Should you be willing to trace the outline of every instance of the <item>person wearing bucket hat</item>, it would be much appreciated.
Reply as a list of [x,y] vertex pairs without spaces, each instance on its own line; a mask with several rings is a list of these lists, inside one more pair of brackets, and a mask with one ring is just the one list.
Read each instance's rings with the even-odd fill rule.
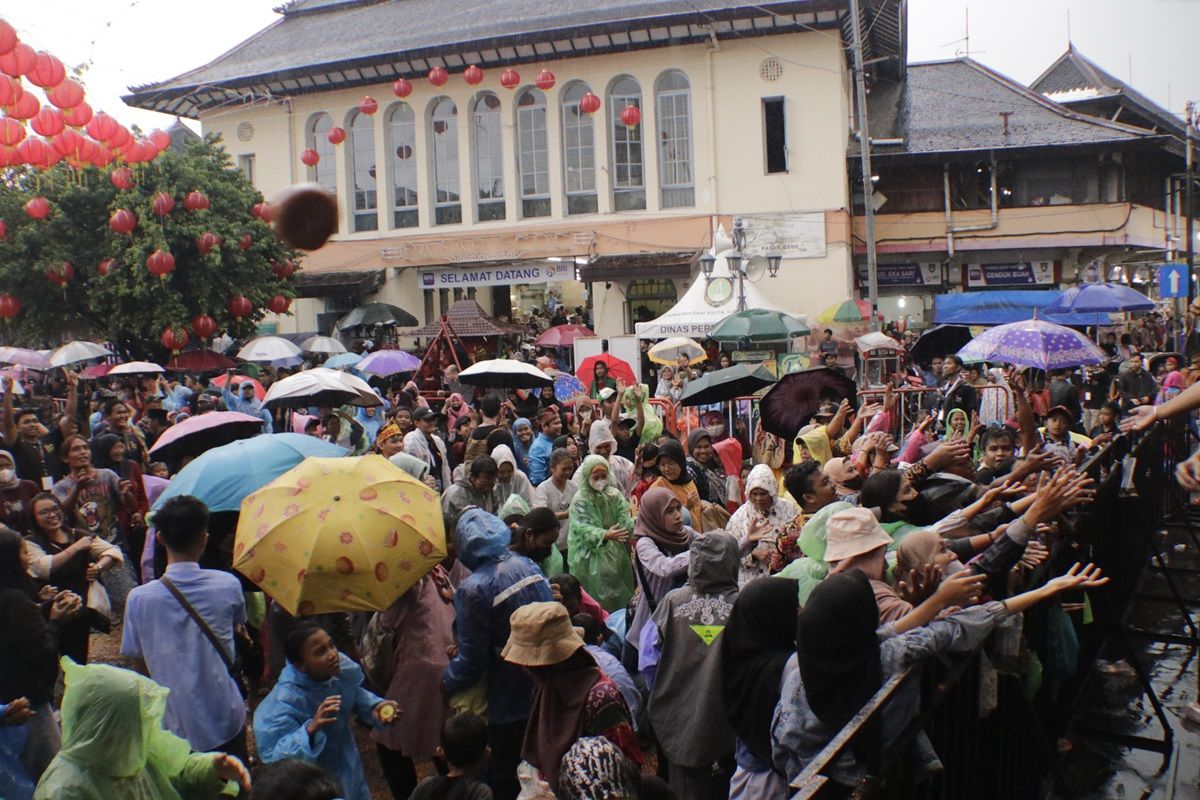
[[518,608],[510,617],[508,639],[500,656],[511,664],[525,667],[535,682],[533,706],[521,749],[522,758],[541,772],[551,787],[557,786],[562,758],[580,737],[601,736],[618,746],[634,764],[641,765],[643,758],[635,736],[629,711],[617,685],[603,673],[587,650],[579,628],[573,627],[566,607],[556,602],[534,602]]

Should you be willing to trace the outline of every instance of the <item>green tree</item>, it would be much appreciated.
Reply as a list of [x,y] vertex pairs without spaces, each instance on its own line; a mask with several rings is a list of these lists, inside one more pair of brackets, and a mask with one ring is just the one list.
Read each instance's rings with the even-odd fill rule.
[[[73,336],[97,336],[132,358],[165,357],[160,335],[168,325],[187,330],[194,341],[189,320],[197,314],[209,314],[234,338],[250,335],[273,295],[295,296],[289,282],[276,276],[271,265],[297,259],[299,254],[282,243],[267,224],[251,215],[252,207],[264,199],[233,164],[218,137],[209,136],[178,151],[168,149],[148,164],[130,165],[134,182],[128,190],[117,189],[109,175],[119,167],[74,169],[63,163],[44,171],[13,172],[0,190],[0,217],[7,225],[7,238],[0,242],[0,290],[19,299],[22,311],[3,328],[7,341],[35,347],[54,346]],[[175,269],[163,279],[149,272],[146,259],[158,249],[171,252]],[[136,214],[137,227],[127,236],[110,230],[109,217],[120,208]],[[24,205],[38,194],[50,200],[51,212],[43,221],[29,218]],[[252,301],[255,311],[238,321],[226,310],[230,299],[240,293]],[[160,217],[152,206],[154,195],[163,191],[174,200],[174,209]],[[210,203],[208,210],[189,210],[184,206],[187,193],[201,191]],[[65,262],[71,264],[74,276],[62,286],[47,276]],[[206,232],[219,236],[220,244],[202,256],[197,240]],[[113,263],[105,276],[100,274],[99,265],[110,258]],[[243,250],[240,243],[245,235],[251,236],[250,248]]]

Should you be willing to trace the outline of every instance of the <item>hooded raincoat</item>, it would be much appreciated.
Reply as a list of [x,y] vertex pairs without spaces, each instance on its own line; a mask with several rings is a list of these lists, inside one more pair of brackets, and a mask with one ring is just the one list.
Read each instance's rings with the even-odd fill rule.
[[[635,468],[631,461],[615,453],[616,445],[616,440],[611,431],[611,423],[607,420],[599,420],[590,426],[588,438],[588,448],[590,453],[595,454],[598,447],[611,442],[613,446],[613,453],[608,459],[610,470],[610,484],[616,488],[623,496],[628,497],[632,490],[635,483],[633,479]],[[572,479],[577,486],[582,486],[585,481],[582,477],[583,470],[582,465],[574,474]]]
[[[779,496],[778,482],[771,468],[764,464],[757,464],[749,473],[746,483],[746,495],[756,488],[765,490],[772,499],[772,504],[766,515],[759,511],[749,499],[734,512],[726,526],[726,532],[734,536],[738,543],[741,558],[738,582],[742,587],[753,579],[770,575],[770,553],[775,548],[781,531],[796,519],[800,511],[794,503]],[[750,540],[751,529],[765,520],[770,526],[756,543]]]
[[226,783],[217,776],[212,755],[193,753],[187,742],[162,728],[168,690],[135,672],[104,665],[79,666],[65,657],[62,661],[66,686],[62,707],[62,747],[41,778],[34,795],[35,800],[207,800],[222,791]]
[[510,496],[515,495],[520,496],[531,507],[534,501],[534,488],[526,474],[521,469],[511,448],[506,445],[499,445],[491,451],[491,456],[499,466],[507,463],[513,466],[513,476],[507,481],[501,481],[498,477],[494,490],[497,506],[503,506]]
[[[619,542],[605,539],[606,531],[616,525],[626,532],[632,531],[634,521],[627,500],[612,484],[611,466],[601,455],[589,455],[580,467],[579,488],[571,504],[569,512],[568,553],[570,572],[578,577],[585,590],[609,613],[626,607],[633,594],[634,582],[628,546]],[[592,470],[601,465],[610,467],[610,482],[599,492],[590,485]]]
[[[340,672],[327,681],[316,681],[290,663],[285,666],[275,686],[255,711],[253,728],[259,756],[266,763],[294,758],[317,764],[336,779],[346,800],[370,800],[371,796],[351,727],[352,716],[374,727],[376,723],[371,710],[383,700],[363,687],[364,676],[361,668],[344,654],[339,654]],[[306,727],[323,700],[332,695],[341,695],[342,703],[337,721],[320,729],[314,736],[309,736]]]

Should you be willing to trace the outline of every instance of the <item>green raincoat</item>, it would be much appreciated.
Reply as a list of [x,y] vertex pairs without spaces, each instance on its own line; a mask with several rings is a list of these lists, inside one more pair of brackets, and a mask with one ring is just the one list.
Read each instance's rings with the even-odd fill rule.
[[189,743],[162,728],[168,690],[149,679],[127,670],[104,665],[79,666],[65,656],[62,660],[66,689],[62,706],[62,748],[43,775],[35,791],[34,800],[210,800],[224,790],[227,784],[217,777],[212,754],[192,753]]
[[599,493],[591,487],[589,478],[597,466],[608,466],[607,461],[599,455],[589,455],[581,466],[579,488],[569,508],[568,553],[570,572],[579,579],[584,589],[609,613],[626,607],[634,592],[634,581],[628,545],[604,539],[606,531],[614,525],[631,533],[634,523],[628,502],[610,483]]

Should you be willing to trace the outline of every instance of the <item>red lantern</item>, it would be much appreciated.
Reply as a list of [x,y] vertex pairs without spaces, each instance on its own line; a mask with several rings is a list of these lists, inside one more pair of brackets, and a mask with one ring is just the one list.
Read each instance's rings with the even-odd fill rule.
[[251,234],[244,234],[239,241],[239,249],[243,251],[249,250],[253,244],[253,239]]
[[124,209],[119,209],[114,212],[110,218],[109,227],[116,233],[124,235],[130,234],[137,227],[137,218],[131,211]]
[[24,93],[23,88],[18,80],[5,75],[0,75],[0,106],[7,106],[12,105],[19,96]]
[[393,93],[398,97],[403,99],[409,96],[413,90],[413,86],[411,82],[404,78],[399,78],[393,84]]
[[261,202],[253,205],[251,209],[251,215],[258,219],[269,225],[272,219],[272,215],[269,203]]
[[230,314],[237,320],[250,315],[253,311],[253,304],[249,299],[242,295],[235,295],[229,302],[227,307]]
[[432,85],[440,87],[447,83],[449,75],[445,68],[440,66],[431,68],[428,74],[428,80]]
[[592,114],[599,110],[601,106],[600,98],[589,90],[579,101],[579,107],[581,111],[587,114]]
[[0,71],[12,77],[19,77],[27,74],[35,67],[37,55],[33,48],[22,42],[18,42],[9,52],[0,56]]
[[358,106],[360,112],[367,115],[372,115],[376,113],[378,109],[378,102],[370,96],[365,96],[360,99]]
[[7,226],[4,220],[0,219],[0,241],[6,240],[7,236]]
[[276,277],[282,280],[288,279],[295,272],[295,266],[292,261],[288,260],[283,262],[271,262],[272,270]]
[[331,144],[338,145],[344,141],[346,137],[346,131],[340,127],[332,127],[327,134],[327,139]]
[[6,293],[0,294],[0,316],[6,320],[10,320],[20,313],[21,306],[20,301],[15,297]]
[[25,139],[17,148],[18,155],[24,163],[40,167],[44,167],[48,166],[47,159],[49,148],[43,140],[33,137]]
[[186,195],[184,199],[184,205],[187,210],[192,211],[208,210],[210,207],[210,202],[207,196],[203,192],[194,190]]
[[551,89],[555,85],[556,79],[554,73],[547,69],[540,70],[535,78],[535,85],[540,89],[544,91]]
[[11,52],[15,48],[19,41],[16,31],[10,24],[0,18],[0,55],[5,55]]
[[206,314],[201,314],[191,318],[191,325],[192,331],[199,339],[206,339],[212,337],[217,329],[217,324],[213,317]]
[[305,148],[301,154],[300,159],[307,167],[315,167],[321,158],[319,154],[314,148]]
[[93,109],[85,102],[81,102],[72,108],[64,108],[62,112],[64,119],[68,125],[78,128],[86,125],[93,117]]
[[157,250],[147,258],[146,264],[149,271],[164,280],[174,270],[175,264],[175,260],[172,254],[166,251],[161,250]]
[[124,141],[112,141],[119,131],[123,131],[125,140],[131,139],[127,130],[114,119],[103,111],[93,117],[86,127],[87,134],[97,141],[109,142],[113,147],[120,147]]
[[115,268],[115,261],[112,259],[105,259],[98,264],[97,269],[98,272],[101,277],[105,277]]
[[152,196],[151,205],[155,213],[160,217],[164,217],[170,213],[174,207],[174,200],[171,195],[163,191],[159,191]]
[[9,118],[0,119],[0,145],[7,147],[15,147],[25,138],[26,134],[25,128],[18,120]]
[[65,128],[65,122],[62,115],[58,110],[50,108],[43,108],[30,122],[30,127],[41,136],[48,137],[57,135]]
[[66,77],[65,67],[57,57],[43,51],[36,53],[34,68],[29,71],[27,76],[29,81],[39,87],[48,89],[58,86]]
[[[111,131],[108,130],[108,126],[101,126],[100,131],[110,134],[106,140],[109,146],[113,148],[120,149],[132,144],[134,140],[132,135],[128,129],[111,119]],[[105,115],[101,114],[95,118],[103,117]],[[96,138],[93,133],[93,138]]]
[[77,106],[84,100],[84,89],[79,83],[71,79],[66,79],[52,89],[47,92],[47,97],[50,102],[57,107],[65,109]]
[[114,187],[122,191],[130,189],[133,185],[133,173],[131,169],[127,167],[121,167],[112,171],[110,175],[110,180]]
[[49,268],[45,272],[47,279],[63,288],[73,277],[74,272],[73,267],[69,262],[64,261],[57,265]]
[[181,328],[177,329],[173,326],[167,326],[163,331],[161,335],[160,340],[165,348],[176,354],[186,346],[190,338],[186,330]]
[[469,65],[464,72],[464,79],[467,84],[472,86],[477,85],[483,81],[484,77],[484,72],[478,65]]
[[23,120],[28,120],[36,116],[41,107],[40,103],[32,93],[28,92],[23,92],[15,101],[11,107],[9,113],[12,118]]
[[277,314],[282,314],[287,312],[290,305],[291,300],[283,295],[274,295],[268,302],[267,306],[270,311]]
[[203,232],[196,240],[197,248],[201,255],[207,255],[214,247],[218,247],[221,243],[220,237],[211,232]]
[[160,151],[167,149],[171,142],[170,134],[160,129],[156,129],[150,133],[148,138],[156,147]]
[[501,86],[507,89],[513,89],[520,84],[520,75],[515,69],[509,68],[502,72],[499,79]]
[[641,122],[641,113],[639,108],[634,105],[628,105],[621,111],[620,118],[622,123],[631,128],[635,127]]
[[50,202],[44,197],[38,196],[29,200],[25,205],[25,210],[28,216],[36,220],[42,220],[47,216],[50,210]]

